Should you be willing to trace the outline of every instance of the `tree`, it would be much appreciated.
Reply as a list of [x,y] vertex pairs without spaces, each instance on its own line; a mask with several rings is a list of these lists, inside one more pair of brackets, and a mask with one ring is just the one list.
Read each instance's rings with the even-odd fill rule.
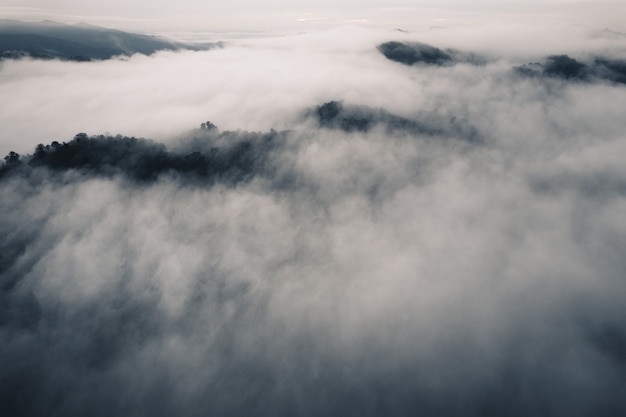
[[16,164],[21,162],[20,160],[19,162],[20,155],[17,153],[13,151],[11,151],[4,157],[4,161],[5,159],[7,165],[11,165]]
[[217,126],[211,122],[209,121],[208,121],[204,123],[201,123],[201,129],[204,130],[216,130],[217,128]]

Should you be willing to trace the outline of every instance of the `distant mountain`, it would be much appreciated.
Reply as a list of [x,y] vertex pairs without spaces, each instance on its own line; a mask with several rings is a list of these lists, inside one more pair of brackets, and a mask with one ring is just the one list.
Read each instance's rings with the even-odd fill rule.
[[417,119],[410,119],[393,114],[381,108],[372,108],[365,106],[346,105],[338,101],[331,101],[307,110],[304,116],[316,120],[320,128],[337,129],[346,132],[366,132],[376,128],[384,129],[388,133],[403,133],[413,135],[457,138],[476,143],[480,142],[480,135],[477,129],[465,120],[454,117],[448,117],[432,113],[421,113]]
[[[588,57],[584,62],[565,55],[550,55],[541,62],[533,62],[514,67],[516,73],[526,77],[560,79],[570,82],[591,82],[601,80],[619,84],[626,84],[626,60],[619,57],[615,58],[603,56]],[[393,41],[380,44],[376,49],[388,59],[409,66],[450,66],[460,63],[464,63],[476,65],[484,65],[488,62],[487,58],[476,54],[450,49],[443,50],[430,45],[417,42],[410,42],[406,43]],[[616,37],[626,35],[605,29],[603,35]]]
[[108,59],[118,55],[131,55],[137,53],[149,55],[161,50],[178,50],[182,49],[199,50],[221,47],[221,43],[188,44],[169,40],[155,36],[131,33],[81,23],[73,25],[69,25],[50,21],[34,22],[25,22],[9,20],[0,20],[0,58],[17,58],[26,56],[44,59],[59,59],[81,61]]
[[466,53],[452,49],[443,50],[423,43],[415,42],[406,43],[395,41],[391,41],[380,44],[377,48],[387,59],[410,66],[417,65],[450,66],[459,63],[467,63],[477,65],[483,65],[487,62],[486,58],[472,53]]
[[614,40],[622,40],[626,39],[626,33],[624,33],[612,30],[608,28],[605,28],[605,29],[599,32],[595,33],[595,36],[598,37]]
[[604,57],[596,57],[588,62],[582,62],[570,57],[567,55],[553,55],[548,57],[542,62],[529,63],[515,68],[518,73],[525,76],[534,77],[541,77],[558,78],[570,81],[581,81],[603,80],[621,84],[626,84],[626,60],[616,59]]
[[410,44],[393,41],[386,42],[378,46],[378,50],[389,59],[407,65],[412,65],[418,63],[432,65],[443,65],[452,63],[453,59],[449,54],[436,47],[420,43],[410,43]]

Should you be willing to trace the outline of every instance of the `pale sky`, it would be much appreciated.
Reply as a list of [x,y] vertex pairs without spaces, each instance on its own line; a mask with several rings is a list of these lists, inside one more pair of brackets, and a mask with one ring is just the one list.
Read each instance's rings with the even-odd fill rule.
[[0,17],[25,20],[37,20],[48,19],[71,23],[81,21],[126,29],[135,29],[151,31],[188,30],[306,30],[313,26],[351,23],[414,28],[436,24],[474,23],[494,20],[522,22],[551,21],[611,28],[615,30],[626,30],[626,0],[526,0],[479,0],[473,1],[451,0],[395,1],[373,0],[267,0],[262,2],[247,0],[212,1],[194,0],[106,0],[1,0]]

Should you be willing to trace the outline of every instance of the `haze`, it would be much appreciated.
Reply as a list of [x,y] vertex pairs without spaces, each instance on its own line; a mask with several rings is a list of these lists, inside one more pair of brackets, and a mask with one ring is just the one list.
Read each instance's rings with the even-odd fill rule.
[[0,7],[0,14],[8,18],[27,20],[50,19],[71,22],[85,22],[117,27],[121,29],[158,32],[213,31],[220,30],[241,31],[260,30],[264,31],[305,30],[351,22],[376,26],[399,27],[413,30],[432,26],[503,22],[509,23],[522,22],[529,24],[544,22],[578,24],[603,27],[609,26],[617,30],[626,30],[622,16],[626,13],[624,2],[617,0],[580,1],[574,0],[548,0],[542,1],[496,0],[464,1],[456,0],[434,1],[386,1],[378,0],[356,1],[294,1],[276,0],[261,2],[245,0],[235,0],[227,2],[209,2],[196,0],[166,1],[82,1],[74,0],[49,2],[40,0],[24,1],[6,0]]
[[190,40],[222,41],[217,48],[114,55],[108,59],[56,55],[52,46],[43,58],[11,50],[0,63],[0,189],[0,414],[10,416],[452,416],[573,417],[626,415],[626,117],[626,37],[623,2],[519,1],[433,2],[235,2],[213,5],[202,2],[3,2],[2,16],[32,21],[84,22]]

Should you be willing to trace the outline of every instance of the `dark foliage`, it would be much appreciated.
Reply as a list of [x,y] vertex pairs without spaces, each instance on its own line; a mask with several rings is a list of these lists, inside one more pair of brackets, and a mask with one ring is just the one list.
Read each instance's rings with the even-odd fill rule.
[[618,60],[599,57],[593,61],[593,74],[597,77],[603,79],[612,81],[617,83],[626,84],[626,60]]
[[555,78],[570,81],[580,81],[589,82],[595,80],[603,80],[617,83],[626,84],[626,61],[606,58],[602,57],[597,57],[591,62],[586,63],[577,60],[566,55],[554,55],[548,57],[543,63],[538,62],[530,63],[515,68],[517,73],[526,76]]
[[408,65],[420,64],[435,65],[439,66],[453,63],[453,59],[451,55],[438,48],[426,44],[418,43],[403,43],[395,41],[391,41],[382,44],[378,46],[378,50],[388,59]]
[[308,112],[308,117],[313,116],[317,121],[320,127],[341,130],[345,132],[367,132],[376,127],[382,127],[388,133],[403,133],[412,135],[427,136],[443,135],[456,137],[469,141],[474,141],[478,140],[479,135],[477,130],[467,122],[456,118],[446,118],[430,114],[424,115],[423,120],[414,120],[395,115],[383,109],[374,109],[363,106],[348,106],[336,101],[329,101]]
[[[74,139],[66,143],[53,142],[49,145],[39,144],[32,155],[25,157],[23,163],[17,154],[12,152],[5,157],[6,162],[0,169],[0,178],[11,175],[29,175],[33,169],[46,168],[52,173],[73,170],[89,175],[107,176],[122,175],[131,180],[141,182],[152,182],[164,175],[183,177],[187,180],[208,183],[220,182],[234,184],[251,178],[261,171],[272,147],[279,134],[273,131],[266,134],[244,134],[238,135],[226,144],[181,152],[168,151],[165,146],[149,140],[125,137],[88,136],[84,133],[77,134]],[[205,140],[220,139],[220,136],[206,136]],[[228,131],[221,135],[232,136]]]
[[58,59],[82,62],[109,58],[120,55],[131,55],[137,53],[149,55],[161,50],[172,50],[185,49],[200,50],[221,47],[222,43],[190,44],[176,42],[153,36],[131,33],[84,24],[68,25],[49,21],[30,23],[8,20],[0,20],[0,58],[16,59],[23,57],[30,57],[40,59]]
[[566,55],[554,55],[548,57],[543,68],[544,75],[566,79],[583,79],[587,76],[588,72],[586,65]]
[[44,59],[49,59],[60,58],[70,60],[83,61],[93,59],[105,59],[117,55],[124,54],[124,51],[118,48],[88,45],[75,41],[53,38],[55,37],[32,34],[21,34],[5,33],[0,35],[0,51],[4,58],[18,58],[21,56],[29,56],[33,58]]
[[337,128],[347,132],[358,131],[366,132],[374,121],[372,115],[367,112],[346,111],[341,103],[336,101],[332,101],[321,105],[317,109],[317,114],[320,126],[328,128]]

